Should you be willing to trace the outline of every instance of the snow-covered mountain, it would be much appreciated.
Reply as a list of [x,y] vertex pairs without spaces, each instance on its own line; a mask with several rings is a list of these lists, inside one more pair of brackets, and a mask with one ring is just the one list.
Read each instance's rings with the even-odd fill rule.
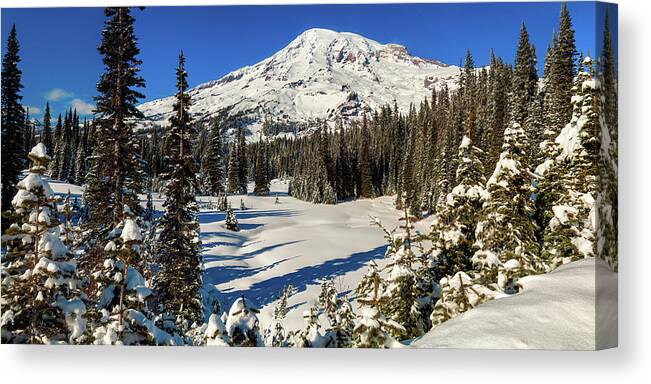
[[[356,34],[322,29],[309,29],[301,34],[284,48],[268,58],[254,65],[235,70],[220,79],[196,86],[189,91],[193,102],[190,112],[196,120],[203,120],[224,111],[246,126],[251,137],[256,139],[265,121],[273,122],[273,128],[265,130],[267,135],[294,134],[312,125],[319,119],[326,119],[332,123],[339,117],[346,121],[360,117],[365,112],[396,101],[400,109],[407,110],[411,103],[416,103],[431,95],[432,89],[441,87],[445,83],[454,89],[459,72],[459,67],[446,65],[438,61],[411,56],[404,46],[393,44],[382,44]],[[145,103],[139,106],[147,118],[143,126],[155,124],[167,125],[174,100],[171,96]]]

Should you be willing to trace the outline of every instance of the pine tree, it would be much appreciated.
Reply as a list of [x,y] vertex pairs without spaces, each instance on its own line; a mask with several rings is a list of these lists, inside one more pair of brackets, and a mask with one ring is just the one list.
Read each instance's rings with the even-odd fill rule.
[[2,60],[1,103],[1,138],[2,146],[1,150],[2,176],[1,180],[2,188],[2,212],[11,208],[11,198],[16,192],[16,184],[23,165],[23,149],[25,112],[21,104],[22,97],[19,93],[23,87],[21,83],[22,73],[18,66],[20,59],[19,53],[20,47],[17,37],[15,25],[13,25],[8,35],[6,49]]
[[357,193],[358,197],[371,198],[375,196],[372,183],[370,165],[369,143],[370,139],[366,118],[364,115],[360,134],[361,138],[359,153],[359,173],[360,171],[359,180],[359,185]]
[[440,281],[440,296],[430,317],[433,328],[446,321],[463,313],[485,302],[499,297],[500,293],[480,283],[479,278],[475,278],[463,271],[460,271],[452,276],[443,277]]
[[572,113],[571,100],[573,79],[576,72],[575,68],[577,53],[571,18],[565,2],[561,6],[560,20],[558,32],[549,58],[551,62],[549,66],[549,79],[546,80],[546,89],[548,101],[546,101],[548,106],[546,114],[548,118],[546,123],[547,127],[558,134],[563,126],[570,120]]
[[243,194],[247,194],[248,190],[248,171],[249,171],[246,145],[246,141],[243,128],[240,126],[237,131],[237,144],[238,166],[238,193]]
[[75,170],[74,183],[78,185],[83,185],[85,180],[86,172],[86,160],[87,156],[86,151],[86,146],[82,144],[78,148],[75,159]]
[[27,176],[17,184],[18,191],[12,200],[12,204],[21,224],[14,223],[2,237],[3,243],[7,243],[7,254],[3,259],[2,268],[3,312],[1,325],[3,343],[73,343],[82,340],[85,333],[86,323],[84,316],[86,308],[81,295],[76,263],[71,252],[61,239],[60,224],[57,218],[56,197],[49,185],[42,177],[50,158],[43,143],[38,143],[27,156],[33,163]]
[[[560,155],[554,160],[567,163],[566,171],[562,174],[560,183],[566,188],[557,194],[557,200],[552,207],[553,216],[549,222],[544,234],[543,256],[553,267],[560,264],[596,255],[595,232],[595,220],[590,218],[595,214],[594,209],[596,194],[600,191],[598,166],[608,164],[600,163],[600,157],[602,135],[596,132],[607,131],[607,127],[602,129],[599,120],[600,89],[599,82],[595,79],[591,57],[586,57],[583,64],[586,68],[580,71],[575,80],[573,88],[574,95],[572,99],[573,114],[570,123],[563,128],[558,141],[563,142]],[[570,145],[568,141],[568,137],[576,137],[576,142]]]
[[282,323],[288,312],[287,306],[289,297],[294,293],[294,289],[289,283],[280,293],[277,302],[273,312],[272,321],[265,333],[265,346],[276,347],[284,347],[288,345],[288,338]]
[[259,326],[259,321],[257,317],[259,310],[243,297],[240,297],[234,302],[229,311],[226,323],[226,330],[232,346],[245,347],[254,347],[262,345]]
[[233,143],[229,144],[228,159],[228,177],[226,193],[239,193],[239,156],[237,152],[237,146]]
[[94,283],[97,287],[97,308],[93,314],[96,324],[92,330],[93,344],[122,345],[175,345],[173,337],[156,326],[154,322],[155,314],[151,312],[147,305],[147,301],[152,292],[146,285],[142,274],[138,271],[138,267],[141,263],[142,230],[137,223],[137,217],[128,205],[123,205],[123,218],[107,235],[108,239],[102,251],[103,263],[92,275]]
[[202,171],[204,175],[204,188],[207,193],[212,196],[219,196],[224,194],[225,190],[224,186],[225,182],[224,156],[223,147],[223,143],[221,131],[221,126],[218,119],[214,118],[211,122],[205,151],[202,158]]
[[[105,8],[104,14],[107,18],[102,33],[102,40],[98,48],[104,62],[104,70],[97,84],[99,95],[94,98],[96,105],[94,126],[96,142],[93,153],[94,160],[92,164],[95,177],[90,181],[103,184],[94,186],[86,192],[85,200],[90,207],[91,225],[94,229],[111,227],[122,220],[122,199],[138,216],[142,210],[138,202],[137,193],[141,191],[143,176],[138,142],[133,132],[132,119],[142,117],[142,112],[136,108],[137,101],[145,96],[135,89],[144,87],[144,80],[139,74],[139,67],[142,62],[137,57],[140,53],[134,33],[134,18],[127,7]],[[102,190],[101,196],[87,196]]]
[[454,187],[438,210],[430,228],[429,236],[433,246],[431,254],[437,279],[447,276],[451,276],[460,271],[470,270],[472,266],[471,259],[474,252],[475,230],[477,223],[477,213],[481,209],[482,199],[486,193],[484,189],[485,182],[483,166],[480,159],[482,151],[474,145],[468,136],[464,136],[458,150],[458,166],[456,178],[459,184]]
[[526,132],[530,132],[525,124],[529,114],[529,107],[536,92],[538,77],[537,75],[535,49],[529,40],[529,36],[524,23],[521,24],[519,41],[515,58],[515,63],[512,88],[513,99],[512,104],[512,120],[524,127]]
[[233,210],[229,205],[226,211],[225,226],[228,230],[235,231],[239,231],[238,221]]
[[165,190],[166,200],[164,204],[166,211],[160,222],[161,230],[158,242],[159,257],[161,268],[156,280],[156,288],[166,312],[174,318],[182,330],[187,330],[190,325],[203,322],[203,313],[200,294],[202,283],[202,263],[199,240],[198,208],[194,197],[198,188],[198,184],[195,173],[195,166],[191,148],[194,132],[188,111],[191,101],[187,91],[188,87],[184,53],[180,53],[177,70],[176,99],[167,135],[169,171],[166,176],[168,182]]
[[401,325],[392,320],[386,319],[376,307],[362,306],[353,331],[353,346],[357,348],[390,348],[400,344],[390,334],[401,334],[406,331]]
[[409,215],[407,208],[404,210],[403,223],[400,228],[405,232],[398,235],[391,234],[385,231],[390,242],[384,257],[388,258],[386,288],[382,293],[384,301],[381,312],[390,319],[401,325],[405,329],[391,335],[396,338],[411,338],[424,334],[424,322],[421,316],[421,307],[420,300],[422,296],[420,278],[415,270],[416,256],[412,249],[412,235],[413,227],[411,223],[415,218]]
[[51,126],[51,115],[49,103],[47,101],[43,118],[43,129],[41,135],[41,142],[45,145],[47,150],[49,154],[52,154],[54,149],[53,146],[53,140]]
[[61,114],[59,114],[57,120],[54,133],[54,151],[52,155],[52,160],[49,165],[49,174],[51,178],[55,179],[59,179],[59,174],[60,170],[62,146],[64,142],[63,135],[63,124]]
[[533,209],[531,199],[531,178],[524,149],[526,145],[526,136],[523,129],[517,122],[513,122],[511,127],[505,130],[502,151],[500,158],[491,177],[486,184],[486,192],[481,213],[481,218],[477,225],[475,245],[478,249],[471,260],[487,284],[498,283],[499,288],[509,293],[517,291],[516,283],[518,278],[537,272],[539,268],[535,259],[538,248],[535,239],[535,227],[530,218]]
[[268,159],[267,151],[266,146],[261,140],[256,152],[255,171],[255,182],[254,193],[259,196],[268,196],[269,194]]
[[303,312],[303,317],[305,325],[305,328],[299,332],[297,336],[298,340],[295,344],[296,347],[305,348],[315,348],[326,347],[331,340],[323,334],[318,316],[319,312],[315,305],[309,308],[310,309]]
[[610,15],[606,9],[605,19],[601,65],[597,76],[599,88],[597,104],[600,108],[597,113],[605,118],[599,120],[600,129],[596,130],[601,144],[599,172],[600,183],[599,191],[595,204],[597,208],[599,220],[598,231],[598,239],[605,239],[597,243],[597,252],[600,257],[608,261],[610,265],[616,271],[618,267],[617,243],[618,239],[618,192],[617,188],[618,170],[618,121],[617,117],[618,105],[617,74],[616,70],[615,55],[610,28]]

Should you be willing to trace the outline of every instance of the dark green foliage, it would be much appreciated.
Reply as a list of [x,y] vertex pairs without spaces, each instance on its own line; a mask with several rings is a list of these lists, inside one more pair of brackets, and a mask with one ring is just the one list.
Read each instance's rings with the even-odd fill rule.
[[202,172],[204,179],[204,188],[205,192],[212,196],[219,196],[225,193],[225,175],[224,152],[222,135],[221,130],[221,126],[219,120],[215,118],[211,122],[205,151],[202,157]]
[[1,150],[2,174],[2,212],[11,208],[11,200],[15,193],[19,175],[24,165],[24,148],[25,112],[21,104],[22,97],[19,93],[23,87],[21,83],[22,73],[18,66],[21,59],[19,55],[20,46],[17,37],[15,25],[10,30],[2,62],[1,101],[1,136],[2,146]]
[[158,253],[161,269],[156,279],[156,287],[160,301],[164,307],[164,311],[176,319],[180,329],[184,330],[194,323],[202,323],[203,317],[200,290],[202,286],[202,277],[199,235],[198,208],[194,197],[198,189],[194,159],[192,153],[192,140],[195,134],[188,111],[191,101],[187,91],[188,86],[184,55],[180,53],[179,62],[176,72],[177,78],[174,109],[166,139],[168,158],[166,178],[167,184],[165,191],[166,200],[164,204],[166,211],[160,222],[161,231],[158,241]]
[[265,143],[261,141],[257,147],[255,153],[256,159],[255,164],[255,168],[254,181],[255,179],[254,193],[259,196],[265,196],[269,195],[269,169],[267,147]]
[[[136,108],[138,101],[145,96],[135,89],[144,87],[144,80],[139,74],[140,61],[137,57],[140,52],[134,32],[134,19],[129,8],[106,8],[104,12],[106,19],[101,41],[98,50],[102,57],[104,69],[97,84],[99,95],[94,98],[96,104],[94,128],[95,132],[95,143],[91,165],[91,172],[95,175],[90,179],[96,184],[85,193],[85,200],[89,206],[90,216],[89,226],[96,230],[100,228],[108,228],[122,219],[122,202],[131,207],[136,215],[140,215],[142,210],[138,202],[137,193],[142,190],[143,173],[138,140],[133,133],[132,119],[142,117],[142,113]],[[89,196],[90,193],[98,193],[102,196]]]

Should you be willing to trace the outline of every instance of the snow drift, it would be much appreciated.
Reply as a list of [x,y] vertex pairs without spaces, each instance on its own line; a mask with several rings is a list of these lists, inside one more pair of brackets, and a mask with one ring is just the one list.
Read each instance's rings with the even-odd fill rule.
[[491,301],[448,321],[433,329],[423,336],[412,341],[411,346],[419,348],[472,348],[517,349],[590,350],[615,347],[617,342],[617,274],[611,271],[605,262],[600,259],[589,258],[561,266],[548,274],[524,277],[520,282],[524,289],[518,294]]

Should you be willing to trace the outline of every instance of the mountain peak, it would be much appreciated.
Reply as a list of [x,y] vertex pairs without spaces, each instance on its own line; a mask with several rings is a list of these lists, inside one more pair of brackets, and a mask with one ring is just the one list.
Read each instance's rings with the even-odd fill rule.
[[[406,111],[411,103],[417,103],[430,96],[433,89],[438,89],[446,83],[450,89],[455,87],[459,69],[436,61],[411,56],[405,46],[398,44],[383,44],[352,32],[341,32],[320,28],[312,28],[303,32],[282,49],[256,64],[238,69],[217,80],[202,84],[189,90],[192,101],[190,112],[198,122],[225,111],[246,127],[250,135],[257,138],[262,130],[263,136],[295,135],[307,132],[321,120],[326,120],[333,124],[338,118],[346,122],[360,118],[363,114],[395,101],[400,109]],[[139,106],[148,120],[143,125],[167,125],[174,101],[173,96],[145,103]]]

